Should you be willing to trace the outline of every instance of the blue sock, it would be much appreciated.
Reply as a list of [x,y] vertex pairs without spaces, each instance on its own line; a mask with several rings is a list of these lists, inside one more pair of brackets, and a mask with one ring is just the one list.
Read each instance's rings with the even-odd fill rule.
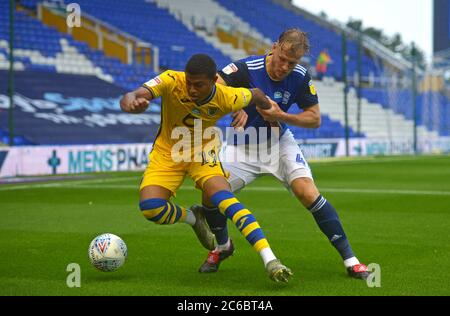
[[217,207],[207,207],[203,205],[204,213],[207,222],[211,230],[215,236],[218,244],[223,245],[227,243],[229,237],[227,227],[227,217],[221,213]]
[[327,237],[332,244],[337,250],[343,259],[344,260],[355,256],[353,252],[345,234],[343,227],[340,221],[337,213],[333,206],[321,195],[320,195],[312,205],[308,208],[311,212],[320,229]]

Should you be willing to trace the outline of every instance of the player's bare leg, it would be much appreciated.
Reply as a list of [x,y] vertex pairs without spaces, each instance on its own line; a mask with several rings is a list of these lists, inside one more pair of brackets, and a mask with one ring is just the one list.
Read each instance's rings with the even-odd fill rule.
[[319,197],[320,193],[315,184],[313,180],[305,177],[306,178],[298,178],[292,181],[291,186],[292,191],[297,198],[302,204],[306,209]]
[[361,264],[354,254],[352,249],[348,241],[340,220],[334,207],[321,195],[312,179],[304,177],[306,178],[298,178],[292,181],[291,186],[292,191],[305,208],[310,210],[316,222],[321,230],[339,253],[344,261],[344,265],[346,268],[349,275],[354,278],[365,279],[370,275],[365,265]]
[[144,201],[145,200],[154,198],[158,198],[166,200],[169,200],[172,195],[171,191],[161,186],[154,185],[150,185],[145,187],[140,191],[140,201]]

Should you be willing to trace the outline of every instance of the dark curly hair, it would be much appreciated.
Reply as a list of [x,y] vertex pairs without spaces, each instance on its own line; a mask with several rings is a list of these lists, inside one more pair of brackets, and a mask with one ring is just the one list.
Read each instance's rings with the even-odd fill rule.
[[191,75],[198,75],[205,74],[208,78],[213,80],[215,78],[217,71],[217,67],[215,61],[209,56],[205,54],[195,54],[190,58],[185,67],[185,72]]

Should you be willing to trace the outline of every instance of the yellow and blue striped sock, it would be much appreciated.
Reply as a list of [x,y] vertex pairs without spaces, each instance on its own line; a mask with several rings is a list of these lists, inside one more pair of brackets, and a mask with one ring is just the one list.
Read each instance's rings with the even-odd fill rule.
[[258,253],[262,250],[269,247],[269,244],[263,232],[255,218],[249,210],[237,200],[233,193],[224,190],[216,193],[211,197],[211,201],[215,206],[219,208],[220,212],[233,221],[233,222],[239,230]]
[[184,222],[187,215],[186,209],[163,199],[154,198],[152,199],[148,199],[140,202],[139,206],[143,214],[148,220],[152,221],[157,224],[173,224],[179,222]]

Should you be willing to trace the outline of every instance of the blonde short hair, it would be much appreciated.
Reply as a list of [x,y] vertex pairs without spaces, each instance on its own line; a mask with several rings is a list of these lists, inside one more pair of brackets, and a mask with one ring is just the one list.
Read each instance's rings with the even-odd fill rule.
[[279,37],[277,43],[282,47],[288,47],[288,50],[295,54],[299,51],[301,51],[302,55],[308,52],[310,48],[309,41],[306,33],[297,28],[289,28],[284,31]]

